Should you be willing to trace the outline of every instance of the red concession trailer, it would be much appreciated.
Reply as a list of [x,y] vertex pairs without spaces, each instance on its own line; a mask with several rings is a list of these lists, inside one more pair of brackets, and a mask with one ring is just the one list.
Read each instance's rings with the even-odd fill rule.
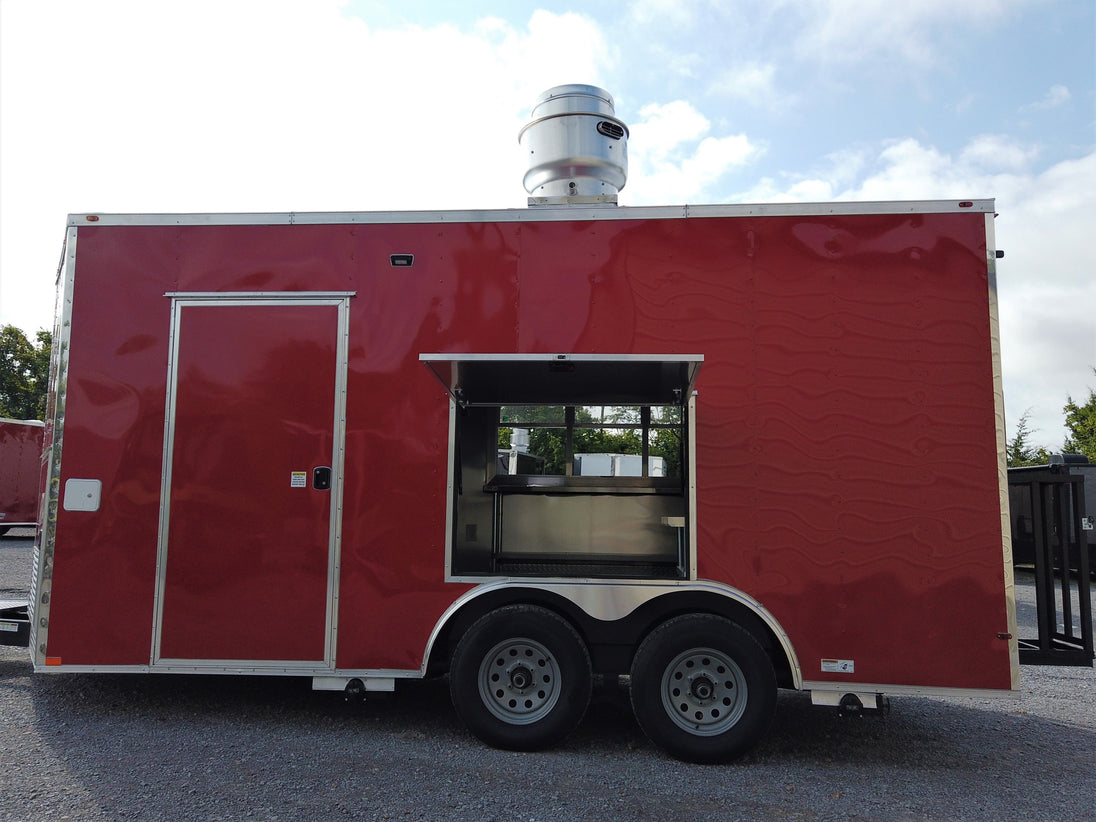
[[14,527],[27,526],[33,527],[37,525],[41,493],[42,456],[44,424],[37,420],[19,420],[0,418],[0,536]]
[[[70,216],[66,239],[48,440],[50,473],[32,596],[32,655],[36,671],[299,675],[325,690],[392,690],[399,680],[449,673],[455,708],[474,734],[492,745],[534,750],[557,742],[580,722],[596,675],[627,675],[636,717],[653,740],[677,756],[701,762],[735,757],[757,742],[770,723],[779,687],[809,691],[817,704],[873,707],[884,694],[1006,694],[1018,688],[997,325],[992,200],[620,208],[573,166],[560,174],[561,193],[534,179],[528,210],[426,212]],[[552,90],[578,118],[622,148],[605,92],[585,86]],[[582,452],[616,452],[629,437],[647,470],[593,477],[573,469]],[[520,441],[528,459],[504,458]]]

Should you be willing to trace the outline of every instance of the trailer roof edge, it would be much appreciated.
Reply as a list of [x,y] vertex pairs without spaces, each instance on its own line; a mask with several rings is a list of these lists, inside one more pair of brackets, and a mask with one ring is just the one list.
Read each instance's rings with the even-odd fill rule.
[[716,204],[704,205],[589,207],[580,206],[469,210],[288,212],[192,213],[73,213],[68,216],[68,225],[77,227],[91,225],[282,225],[513,222],[585,221],[773,216],[801,216],[994,212],[994,199],[795,203]]

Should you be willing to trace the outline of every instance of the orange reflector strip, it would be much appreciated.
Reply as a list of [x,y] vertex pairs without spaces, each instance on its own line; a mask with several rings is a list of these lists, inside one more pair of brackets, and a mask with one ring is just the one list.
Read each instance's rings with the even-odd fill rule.
[[87,215],[86,218],[87,221],[92,222],[99,221],[99,216],[95,215]]
[[45,662],[45,666],[60,666],[62,663],[62,657],[46,657]]

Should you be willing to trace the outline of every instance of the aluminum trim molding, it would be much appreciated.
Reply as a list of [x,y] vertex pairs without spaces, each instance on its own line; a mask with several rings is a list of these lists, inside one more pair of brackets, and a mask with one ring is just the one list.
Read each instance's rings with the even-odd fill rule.
[[416,669],[330,669],[324,666],[308,663],[311,667],[290,667],[283,663],[257,664],[247,661],[236,663],[232,661],[211,661],[207,664],[196,665],[187,659],[155,665],[56,665],[35,667],[35,673],[45,674],[99,673],[174,674],[224,675],[255,674],[270,676],[309,677],[382,680],[421,678],[421,672]]
[[985,225],[990,335],[998,473],[1001,520],[1003,573],[1006,602],[1006,615],[1009,649],[1011,689],[1019,689],[1019,638],[1013,555],[1007,460],[1007,437],[1003,391],[1000,324],[998,300],[994,214],[990,213],[985,215]]
[[336,348],[336,368],[333,427],[332,484],[332,496],[330,508],[327,610],[325,630],[325,662],[331,670],[336,666],[339,588],[341,576],[341,551],[346,428],[349,357],[349,314],[351,293],[338,299],[338,322]]
[[875,683],[847,682],[803,681],[798,689],[805,691],[818,691],[830,693],[871,693],[893,695],[948,697],[968,697],[973,698],[986,697],[1020,699],[1019,691],[987,689],[972,689],[927,686],[890,685]]
[[[692,391],[687,402],[687,423],[686,442],[688,466],[687,470],[688,494],[688,537],[687,576],[689,581],[696,582],[698,570],[698,524],[697,519],[698,505],[697,501],[698,489],[696,471],[697,450],[696,445],[696,420],[697,391]],[[788,641],[788,650],[792,646]]]
[[329,300],[331,305],[346,298],[356,297],[357,291],[327,292],[294,291],[290,292],[247,292],[226,291],[222,292],[165,292],[164,296],[168,298],[193,301],[213,301],[229,303],[234,300],[247,301],[246,305],[256,300],[276,301],[280,304],[316,304],[315,300]]
[[75,213],[68,216],[69,226],[139,225],[153,226],[250,225],[399,224],[459,223],[635,220],[767,216],[800,216],[994,212],[994,199],[971,199],[965,200],[853,201],[848,202],[667,205],[661,206],[618,206],[613,208],[572,206],[476,210],[323,212],[183,213]]
[[34,572],[31,584],[29,603],[30,631],[29,642],[31,659],[36,670],[46,667],[53,559],[55,554],[57,516],[60,505],[61,486],[60,482],[66,407],[78,230],[71,226],[67,231],[57,275],[57,298],[50,370],[53,422],[52,440],[47,447],[47,479],[39,514],[39,526],[34,548]]

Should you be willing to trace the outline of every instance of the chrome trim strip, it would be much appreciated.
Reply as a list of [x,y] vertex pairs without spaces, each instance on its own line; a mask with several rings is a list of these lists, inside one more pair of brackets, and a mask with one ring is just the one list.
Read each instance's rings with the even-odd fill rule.
[[662,362],[703,364],[704,354],[634,354],[532,353],[457,353],[420,353],[419,360],[423,362],[599,362],[607,363],[624,362]]
[[277,300],[281,304],[295,304],[294,300],[305,300],[305,304],[310,304],[314,300],[339,300],[356,296],[357,291],[337,291],[333,292],[321,291],[262,292],[224,291],[220,292],[165,292],[164,296],[175,299],[184,299],[192,301],[216,301],[220,302],[234,300]]
[[833,693],[872,693],[894,695],[949,697],[986,697],[1019,699],[1019,691],[1007,690],[924,686],[892,685],[873,683],[847,682],[803,681],[799,689],[806,691],[817,691]]
[[329,529],[329,547],[327,612],[325,630],[325,660],[330,670],[336,667],[338,620],[338,608],[341,574],[341,551],[344,490],[345,456],[349,354],[349,317],[351,292],[338,299],[338,322],[336,346],[336,368],[333,431],[332,481]]
[[448,466],[447,470],[445,530],[444,577],[447,582],[452,580],[452,560],[455,505],[456,467],[456,424],[457,404],[450,394],[449,399],[448,441],[447,458]]
[[57,274],[57,292],[51,354],[49,410],[53,423],[51,442],[44,446],[47,463],[47,478],[39,514],[39,523],[34,552],[34,570],[30,588],[29,607],[30,627],[29,648],[34,670],[46,670],[47,646],[54,557],[56,546],[56,529],[61,489],[60,481],[66,406],[78,231],[77,227],[68,227]]
[[1007,468],[1007,437],[1003,391],[1000,324],[998,301],[994,215],[991,211],[985,215],[985,226],[991,354],[996,433],[999,497],[1000,501],[1004,590],[1006,601],[1006,615],[1009,649],[1011,686],[1014,690],[1019,688],[1019,672],[1018,625],[1011,531],[1011,520]]
[[687,505],[688,515],[688,536],[687,579],[693,582],[697,581],[698,567],[697,477],[696,472],[696,416],[697,392],[692,390],[687,405],[687,429],[688,495]]
[[317,670],[322,675],[329,675],[331,671],[324,661],[317,660],[307,661],[284,660],[210,659],[180,659],[168,658],[159,660],[156,664],[149,666],[150,672],[194,672],[199,673],[207,670],[231,672],[251,672],[262,673],[270,671],[292,674],[308,674]]
[[44,428],[45,423],[39,420],[21,420],[4,417],[0,417],[0,423],[14,423],[31,426],[32,427],[40,427]]
[[[690,205],[593,207],[544,205],[530,208],[469,210],[333,212],[175,213],[143,214],[111,213],[78,213],[67,216],[69,226],[147,225],[153,226],[276,225],[325,225],[471,223],[495,222],[504,223],[571,221],[600,221],[775,216],[806,216],[994,212],[992,199],[938,200],[795,203],[709,204]],[[960,206],[960,202],[969,202],[970,206]]]
[[160,497],[160,514],[159,518],[153,611],[152,639],[149,664],[154,667],[160,660],[163,606],[164,597],[170,516],[170,493],[172,473],[172,456],[175,431],[175,414],[178,373],[179,329],[183,304],[173,298],[169,331],[169,355],[166,381],[165,414]]
[[151,669],[146,665],[55,665],[38,667],[37,664],[34,669],[36,674],[59,674],[82,673],[150,673]]
[[36,673],[57,674],[82,673],[202,674],[213,675],[259,674],[269,676],[309,676],[323,678],[336,678],[372,680],[409,679],[422,677],[419,670],[373,669],[360,669],[332,670],[324,666],[308,662],[312,667],[290,667],[285,663],[261,663],[225,661],[209,661],[200,665],[185,660],[157,666],[137,665],[57,665],[36,669]]

